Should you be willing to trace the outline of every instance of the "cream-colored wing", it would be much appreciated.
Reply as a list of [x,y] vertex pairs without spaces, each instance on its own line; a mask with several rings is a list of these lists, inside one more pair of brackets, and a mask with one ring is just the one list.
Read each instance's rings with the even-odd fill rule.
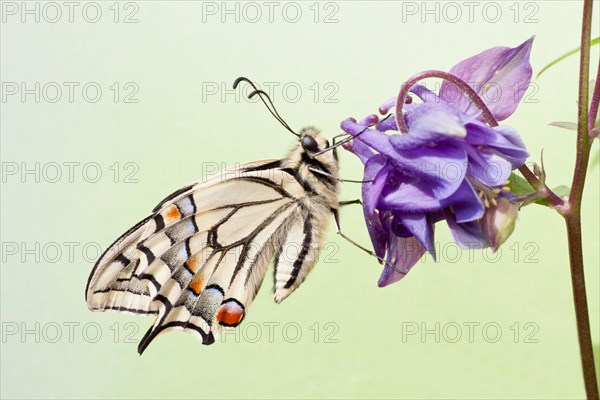
[[101,257],[91,273],[86,292],[88,308],[100,311],[109,310],[141,314],[157,314],[157,320],[144,337],[138,349],[141,353],[157,334],[170,330],[183,330],[193,334],[207,344],[212,343],[221,326],[237,326],[243,319],[262,282],[270,260],[277,254],[276,269],[276,300],[280,301],[299,285],[316,259],[313,252],[321,243],[311,231],[311,215],[302,204],[306,191],[286,170],[278,167],[278,161],[269,160],[223,171],[177,191],[160,203],[149,216],[120,237]]

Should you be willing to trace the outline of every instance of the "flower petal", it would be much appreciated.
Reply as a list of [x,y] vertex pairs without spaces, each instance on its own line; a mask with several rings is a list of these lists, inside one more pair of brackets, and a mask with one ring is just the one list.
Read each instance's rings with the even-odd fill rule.
[[438,103],[424,103],[414,108],[415,109],[406,115],[407,122],[410,130],[408,135],[397,135],[401,137],[406,136],[420,137],[422,135],[430,135],[435,134],[437,139],[445,137],[452,138],[464,138],[467,133],[464,124],[470,120],[467,116],[461,113],[454,108],[442,102]]
[[368,160],[365,166],[364,177],[364,181],[372,181],[363,184],[362,190],[363,200],[363,204],[365,208],[369,213],[373,213],[376,207],[386,182],[391,169],[387,164],[387,158],[382,155],[375,155]]
[[400,219],[402,223],[412,234],[427,250],[435,260],[436,258],[434,240],[434,233],[433,224],[428,219],[426,214],[422,212],[413,213],[399,212],[394,215]]
[[397,99],[397,97],[392,97],[379,106],[379,109],[378,109],[381,114],[387,114],[393,107],[394,109]]
[[405,238],[397,237],[392,237],[389,247],[387,258],[387,263],[383,270],[378,282],[378,287],[383,287],[391,284],[403,278],[418,261],[426,251],[424,246],[414,237]]
[[511,163],[512,169],[516,169],[525,163],[530,154],[525,150],[525,145],[520,136],[515,129],[509,126],[499,126],[492,128],[480,122],[467,123],[467,142],[474,146],[481,146],[494,149],[502,156]]
[[444,199],[452,195],[458,189],[466,174],[467,170],[467,154],[464,149],[449,144],[445,146],[422,148],[417,150],[398,153],[392,160],[393,164],[400,168],[404,173],[419,178],[419,185],[427,185],[437,199]]
[[456,220],[459,223],[474,221],[482,217],[485,209],[480,199],[469,182],[465,179],[460,186],[459,190],[450,197],[442,202],[445,207],[452,206]]
[[446,220],[456,243],[463,249],[479,249],[488,247],[488,243],[484,240],[481,223],[477,221],[473,221],[464,223],[457,223],[455,216],[450,212],[446,210]]
[[494,127],[493,130],[500,134],[500,136],[507,140],[512,145],[498,142],[492,146],[502,152],[502,155],[511,162],[513,169],[517,169],[525,163],[530,154],[529,154],[523,141],[517,131],[513,127],[504,125],[503,126]]
[[410,91],[420,98],[424,102],[431,102],[440,103],[439,97],[432,91],[425,86],[420,84],[416,84],[411,87]]
[[360,125],[367,127],[367,126],[377,124],[379,121],[379,116],[375,114],[371,114],[367,116],[360,121],[359,124]]
[[355,136],[360,133],[364,128],[365,130],[365,126],[359,124],[355,119],[350,117],[340,123],[340,126],[343,131],[353,136]]
[[501,156],[493,153],[478,151],[473,148],[468,149],[469,161],[468,174],[479,181],[488,186],[500,186],[509,178],[512,171],[511,163]]
[[[353,141],[348,142],[343,145],[344,149],[348,150],[358,156],[365,165],[368,160],[377,153],[375,151],[364,143],[353,140]],[[366,127],[357,124],[353,118],[349,118],[346,120],[341,122],[341,126],[342,130],[354,136]]]
[[380,214],[376,212],[369,214],[363,208],[364,216],[367,228],[375,253],[377,257],[382,258],[385,256],[386,248],[389,239],[388,235],[388,231],[384,228],[380,218]]
[[[387,187],[379,204],[380,208],[386,210],[415,211],[427,211],[440,209],[442,205],[441,201],[435,195],[430,184],[421,179],[407,176],[397,187]],[[394,171],[394,176],[397,181],[398,172]]]
[[342,145],[343,148],[353,153],[358,156],[361,161],[365,164],[371,157],[377,154],[375,151],[365,144],[361,142],[357,141],[350,141]]
[[376,128],[377,130],[383,132],[390,131],[398,131],[398,129],[395,118],[394,119],[393,114],[390,114],[390,116],[381,120],[377,125]]
[[[530,83],[532,75],[532,68],[530,64],[530,53],[533,41],[533,37],[515,48],[501,47],[495,47],[462,61],[450,69],[450,73],[457,76],[469,84],[482,98],[494,116],[499,121],[506,119],[514,112]],[[454,84],[444,81],[440,89],[440,97],[455,106],[459,110],[470,114],[476,111],[469,98],[460,91]]]
[[376,254],[380,258],[384,257],[388,240],[388,230],[383,227],[380,216],[375,210],[375,206],[379,199],[381,191],[388,176],[383,176],[378,180],[375,178],[383,172],[387,174],[385,170],[386,161],[385,157],[380,155],[375,155],[368,160],[365,166],[364,181],[375,180],[372,182],[363,184],[362,190],[363,204],[363,211],[367,227],[372,244]]
[[[424,102],[434,102],[439,103],[440,101],[439,97],[432,91],[425,86],[420,84],[416,84],[411,87],[410,91],[418,97]],[[378,110],[382,115],[386,114],[396,107],[397,97],[392,97],[379,106]],[[409,108],[413,105],[409,104],[405,104],[405,108]],[[405,112],[408,110],[404,110]]]

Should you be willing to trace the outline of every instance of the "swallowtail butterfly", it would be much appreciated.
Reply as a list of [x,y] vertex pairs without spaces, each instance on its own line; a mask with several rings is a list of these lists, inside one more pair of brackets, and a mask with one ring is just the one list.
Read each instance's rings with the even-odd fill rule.
[[264,279],[269,263],[274,259],[274,298],[278,304],[291,294],[303,281],[316,263],[325,230],[332,214],[337,218],[339,185],[337,156],[335,151],[329,151],[341,143],[330,145],[317,129],[308,126],[296,134],[279,115],[267,95],[246,78],[237,78],[234,88],[242,81],[248,82],[255,89],[250,96],[258,95],[270,111],[284,127],[299,137],[299,141],[284,159],[264,160],[224,170],[178,190],[159,203],[149,215],[118,238],[101,256],[91,272],[86,289],[87,306],[94,311],[115,311],[134,314],[154,314],[157,319],[140,342],[138,349],[140,354],[158,334],[171,330],[180,330],[193,334],[205,344],[212,344],[222,327],[235,327],[243,320]]

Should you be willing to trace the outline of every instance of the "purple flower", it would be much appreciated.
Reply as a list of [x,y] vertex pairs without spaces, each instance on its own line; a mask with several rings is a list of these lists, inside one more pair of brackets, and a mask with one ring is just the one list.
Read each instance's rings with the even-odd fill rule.
[[[417,84],[406,87],[423,102],[406,104],[401,92],[399,99],[404,106],[394,114],[380,120],[377,115],[370,115],[359,122],[351,118],[341,122],[341,129],[355,138],[345,146],[365,163],[364,181],[362,192],[364,215],[376,255],[387,262],[379,281],[379,286],[385,286],[402,278],[427,250],[435,259],[434,228],[436,223],[445,220],[460,247],[481,248],[492,245],[495,250],[513,230],[515,216],[511,207],[511,221],[505,221],[499,216],[487,216],[493,212],[506,214],[507,204],[512,200],[507,185],[512,171],[524,164],[529,155],[518,133],[510,126],[497,126],[496,119],[505,119],[514,112],[520,97],[510,90],[515,83],[521,88],[527,88],[531,78],[529,55],[533,38],[514,49],[501,47],[493,48],[457,64],[448,76],[456,82],[463,80],[461,90],[468,84],[471,92],[470,97],[461,96],[450,98],[451,85],[442,86],[438,95]],[[481,97],[482,91],[495,85],[504,93],[492,103]],[[380,106],[380,113],[385,114],[394,106],[396,98]],[[485,231],[482,221],[487,221]]]

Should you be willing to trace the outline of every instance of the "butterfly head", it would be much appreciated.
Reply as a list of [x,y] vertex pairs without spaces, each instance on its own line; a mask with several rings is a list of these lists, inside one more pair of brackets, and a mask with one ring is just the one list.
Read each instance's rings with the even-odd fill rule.
[[305,127],[300,132],[300,144],[302,148],[307,154],[312,156],[330,147],[329,141],[321,134],[319,130],[314,127]]
[[329,173],[337,174],[338,168],[338,161],[335,153],[330,147],[330,143],[321,133],[316,127],[304,127],[299,133],[299,145],[297,149],[299,157],[302,161],[315,167],[326,170]]

